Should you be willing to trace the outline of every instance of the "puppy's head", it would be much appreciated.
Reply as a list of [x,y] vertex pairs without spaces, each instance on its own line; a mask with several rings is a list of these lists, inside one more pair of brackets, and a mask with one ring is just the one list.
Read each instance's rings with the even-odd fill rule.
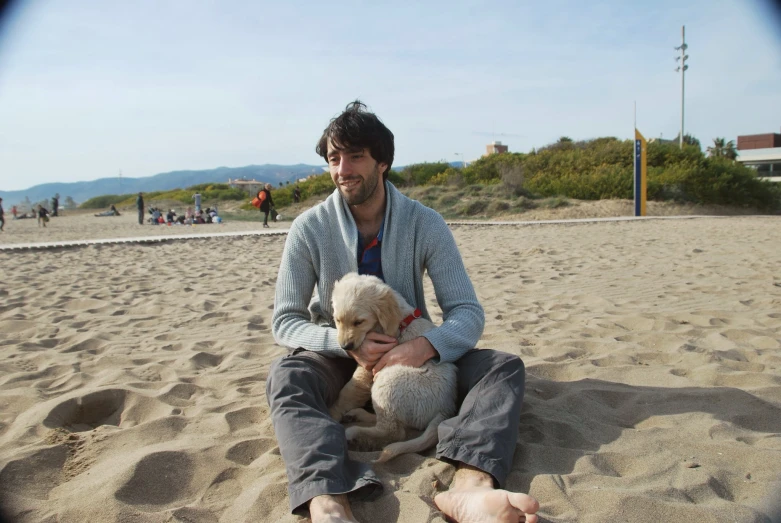
[[332,295],[333,314],[337,330],[338,343],[345,350],[355,350],[362,344],[367,333],[374,331],[393,336],[397,335],[401,314],[397,300],[391,288],[375,276],[361,275],[350,273],[335,283]]

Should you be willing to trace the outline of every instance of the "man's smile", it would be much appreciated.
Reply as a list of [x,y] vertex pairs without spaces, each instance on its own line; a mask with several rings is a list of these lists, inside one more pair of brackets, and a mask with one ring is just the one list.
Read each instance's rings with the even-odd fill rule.
[[360,179],[350,179],[348,180],[341,180],[340,183],[341,186],[346,189],[351,189],[359,185],[361,181]]

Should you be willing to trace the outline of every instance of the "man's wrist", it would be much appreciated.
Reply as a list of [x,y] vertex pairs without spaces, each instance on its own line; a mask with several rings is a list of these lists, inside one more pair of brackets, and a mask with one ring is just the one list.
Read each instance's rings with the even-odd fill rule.
[[424,363],[429,360],[440,357],[438,353],[431,342],[424,336],[420,336],[417,340],[423,350],[426,357],[425,358]]

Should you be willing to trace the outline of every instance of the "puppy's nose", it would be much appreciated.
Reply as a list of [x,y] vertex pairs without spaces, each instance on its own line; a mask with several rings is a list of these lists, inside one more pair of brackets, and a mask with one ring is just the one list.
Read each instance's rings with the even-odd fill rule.
[[347,351],[350,351],[354,349],[354,343],[352,342],[350,342],[342,346],[343,349]]

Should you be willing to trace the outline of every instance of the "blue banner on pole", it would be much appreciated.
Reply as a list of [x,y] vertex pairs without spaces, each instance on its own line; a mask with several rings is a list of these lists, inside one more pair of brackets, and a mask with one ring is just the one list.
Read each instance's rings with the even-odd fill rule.
[[646,141],[642,135],[635,128],[634,168],[634,216],[646,216],[646,194],[647,176]]

